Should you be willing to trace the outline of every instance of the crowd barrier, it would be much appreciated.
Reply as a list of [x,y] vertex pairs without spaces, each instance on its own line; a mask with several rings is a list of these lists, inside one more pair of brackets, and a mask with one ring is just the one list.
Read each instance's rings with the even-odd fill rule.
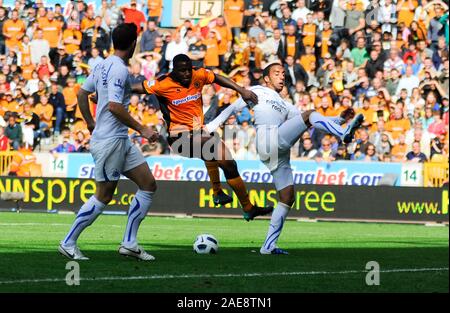
[[[442,188],[402,187],[382,186],[378,187],[358,186],[338,186],[296,185],[295,202],[289,217],[329,220],[376,221],[415,222],[420,223],[433,222],[448,223],[448,189]],[[22,192],[26,195],[20,206],[23,210],[47,211],[54,212],[61,210],[77,211],[86,200],[95,193],[95,183],[92,179],[44,178],[30,178],[0,177],[0,192]],[[160,181],[155,195],[151,213],[169,215],[184,214],[198,216],[239,216],[241,212],[237,197],[233,193],[233,202],[223,207],[215,207],[213,201],[213,193],[208,182]],[[136,191],[136,185],[128,180],[121,180],[115,193],[114,198],[106,210],[123,212],[127,211]],[[257,184],[253,183],[248,185],[249,195],[252,202],[260,206],[276,205],[277,199],[277,193],[272,184]],[[0,208],[5,210],[16,208],[14,203],[0,201]]]
[[442,184],[448,183],[449,179],[449,163],[443,163],[429,162],[424,164],[424,187],[440,187],[444,185]]

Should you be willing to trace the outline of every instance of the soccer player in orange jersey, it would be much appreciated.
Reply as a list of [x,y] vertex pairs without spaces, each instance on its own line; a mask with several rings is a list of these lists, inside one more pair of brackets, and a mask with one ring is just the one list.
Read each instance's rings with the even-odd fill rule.
[[173,61],[173,71],[153,81],[145,81],[141,84],[132,85],[133,92],[153,94],[158,98],[164,118],[168,124],[169,142],[174,152],[183,156],[191,158],[199,158],[205,161],[213,186],[216,205],[229,203],[232,199],[223,192],[220,186],[219,167],[223,170],[228,183],[238,197],[244,211],[244,217],[247,221],[252,220],[257,216],[269,214],[273,211],[273,207],[259,208],[250,202],[246,187],[238,171],[236,163],[233,159],[230,152],[220,138],[203,131],[204,117],[202,107],[202,90],[204,85],[216,83],[223,87],[235,90],[240,93],[244,101],[257,103],[257,96],[252,92],[241,87],[229,79],[203,68],[193,68],[191,59],[187,55],[181,54],[175,57]]

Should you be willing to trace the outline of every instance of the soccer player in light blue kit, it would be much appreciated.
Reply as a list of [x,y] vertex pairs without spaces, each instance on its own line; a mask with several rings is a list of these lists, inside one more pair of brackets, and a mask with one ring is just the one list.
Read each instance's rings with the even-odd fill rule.
[[[142,154],[131,142],[128,136],[128,128],[132,128],[150,141],[155,141],[159,135],[150,128],[142,125],[132,118],[128,112],[128,108],[131,90],[127,65],[135,50],[137,35],[137,27],[134,23],[120,24],[112,33],[112,38],[115,52],[95,67],[83,85],[78,95],[78,103],[83,116],[92,135],[90,148],[95,164],[96,193],[81,207],[73,224],[67,235],[60,243],[59,252],[70,259],[79,260],[87,260],[78,247],[77,240],[82,231],[92,224],[111,200],[121,175],[121,173],[137,184],[138,189],[130,206],[125,233],[118,252],[122,255],[129,256],[148,262],[155,259],[138,245],[136,237],[140,224],[145,217],[151,205],[154,192],[156,191],[156,183],[148,165]],[[95,122],[89,110],[88,96],[95,91],[97,98],[97,108]]]
[[[355,116],[352,108],[341,113],[340,117],[326,117],[312,110],[302,113],[293,105],[283,100],[279,94],[285,85],[285,71],[282,65],[275,63],[264,68],[263,77],[266,86],[257,86],[249,88],[258,96],[258,103],[253,107],[257,134],[256,139],[257,152],[261,160],[271,172],[279,197],[279,201],[272,214],[269,230],[264,243],[260,250],[260,254],[289,254],[285,251],[277,247],[277,242],[282,230],[287,215],[294,202],[294,184],[292,170],[290,163],[290,150],[304,132],[311,126],[323,130],[340,138],[344,143],[352,142],[356,129],[360,127],[364,119],[363,115],[359,114],[352,120],[346,128],[340,126]],[[241,98],[228,107],[215,119],[205,126],[208,132],[214,132],[230,115],[241,110],[247,105]]]

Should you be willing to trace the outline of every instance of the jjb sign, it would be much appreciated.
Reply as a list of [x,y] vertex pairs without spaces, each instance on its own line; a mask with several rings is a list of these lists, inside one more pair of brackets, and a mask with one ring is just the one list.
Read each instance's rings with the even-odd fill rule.
[[211,11],[212,15],[215,17],[223,14],[223,0],[180,0],[180,19],[200,19],[206,16],[206,11]]

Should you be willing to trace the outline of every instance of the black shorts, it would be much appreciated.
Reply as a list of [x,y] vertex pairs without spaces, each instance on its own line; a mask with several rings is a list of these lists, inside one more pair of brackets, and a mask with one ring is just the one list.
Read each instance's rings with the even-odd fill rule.
[[174,153],[178,154],[185,157],[192,158],[197,158],[201,159],[205,161],[215,161],[217,158],[216,153],[218,150],[218,145],[222,144],[221,140],[217,133],[211,134],[201,131],[191,131],[187,132],[181,132],[174,136],[168,136],[168,142],[172,149]]

